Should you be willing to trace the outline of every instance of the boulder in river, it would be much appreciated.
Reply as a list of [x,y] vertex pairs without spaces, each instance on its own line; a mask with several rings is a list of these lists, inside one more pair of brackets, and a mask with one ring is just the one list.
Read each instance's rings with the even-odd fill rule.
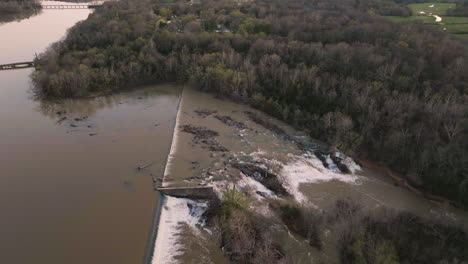
[[233,163],[231,167],[238,169],[245,175],[252,178],[263,185],[267,188],[272,191],[276,194],[286,196],[284,195],[289,195],[278,178],[278,176],[261,167],[257,166],[253,164],[245,163]]

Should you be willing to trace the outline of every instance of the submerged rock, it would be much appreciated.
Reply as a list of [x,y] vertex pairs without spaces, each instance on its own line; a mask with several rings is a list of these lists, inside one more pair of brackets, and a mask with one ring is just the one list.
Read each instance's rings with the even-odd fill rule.
[[279,180],[277,175],[271,173],[267,170],[258,166],[252,164],[242,163],[233,163],[231,167],[238,169],[245,175],[252,178],[260,183],[270,190],[278,195],[282,195],[284,196],[289,194],[283,186]]
[[327,161],[326,156],[327,154],[321,151],[317,150],[315,152],[314,150],[314,155],[321,161],[324,167],[328,169],[329,167],[329,165]]
[[334,153],[330,153],[319,150],[315,150],[317,151],[314,151],[315,156],[320,160],[325,168],[330,169],[331,169],[331,165],[329,162],[327,158],[330,158],[333,163],[336,167],[342,173],[349,173],[351,172],[347,165],[346,165],[344,160],[342,157],[338,156],[336,152]]
[[330,155],[330,157],[338,168],[342,173],[348,173],[352,172],[350,170],[344,162],[344,159],[335,155]]

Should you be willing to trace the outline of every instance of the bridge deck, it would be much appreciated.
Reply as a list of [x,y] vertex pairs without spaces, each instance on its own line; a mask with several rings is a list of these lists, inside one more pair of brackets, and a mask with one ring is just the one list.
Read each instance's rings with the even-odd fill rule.
[[94,8],[98,6],[99,5],[86,5],[78,4],[76,5],[42,5],[42,8],[45,9],[85,9]]
[[34,62],[30,61],[31,62],[21,62],[5,64],[0,64],[0,70],[5,70],[20,69],[34,67]]

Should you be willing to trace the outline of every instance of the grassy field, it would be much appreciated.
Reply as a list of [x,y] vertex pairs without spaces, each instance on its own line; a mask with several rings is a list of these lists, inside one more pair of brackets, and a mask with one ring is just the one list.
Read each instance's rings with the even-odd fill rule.
[[444,16],[442,22],[440,23],[445,24],[468,24],[468,17],[452,17]]
[[424,12],[425,15],[429,15],[429,14],[442,16],[447,15],[447,11],[451,8],[452,8],[456,7],[454,3],[421,3],[417,4],[409,4],[408,7],[412,10],[414,15],[420,15],[420,12]]
[[443,25],[444,29],[445,27],[447,31],[453,34],[468,34],[468,24],[446,24],[448,25]]
[[392,20],[392,21],[401,23],[402,22],[419,22],[427,24],[431,24],[435,23],[435,19],[434,17],[426,16],[411,16],[407,17],[393,16],[385,16],[385,18]]
[[[417,22],[436,26],[446,31],[464,39],[468,39],[468,17],[451,17],[447,16],[447,11],[451,8],[455,7],[455,3],[440,3],[433,2],[429,3],[411,4],[407,6],[413,11],[413,16],[407,17],[389,16],[385,16],[386,18],[399,23],[410,23]],[[443,20],[437,23],[434,15],[440,16]]]

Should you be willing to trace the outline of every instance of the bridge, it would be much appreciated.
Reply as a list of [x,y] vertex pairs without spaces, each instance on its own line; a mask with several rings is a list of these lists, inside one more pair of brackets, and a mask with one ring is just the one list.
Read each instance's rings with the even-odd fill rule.
[[[33,5],[28,7],[30,8],[34,8],[51,9],[94,9],[99,7],[106,1],[82,1],[70,2],[64,3],[59,0],[35,0],[38,2],[42,4],[38,5]],[[62,2],[60,3],[53,3],[55,2]]]
[[21,69],[34,67],[34,62],[30,61],[26,62],[20,62],[5,64],[0,64],[0,70],[8,70]]
[[95,5],[77,4],[47,4],[45,5],[41,5],[42,7],[42,9],[94,9],[102,5]]

